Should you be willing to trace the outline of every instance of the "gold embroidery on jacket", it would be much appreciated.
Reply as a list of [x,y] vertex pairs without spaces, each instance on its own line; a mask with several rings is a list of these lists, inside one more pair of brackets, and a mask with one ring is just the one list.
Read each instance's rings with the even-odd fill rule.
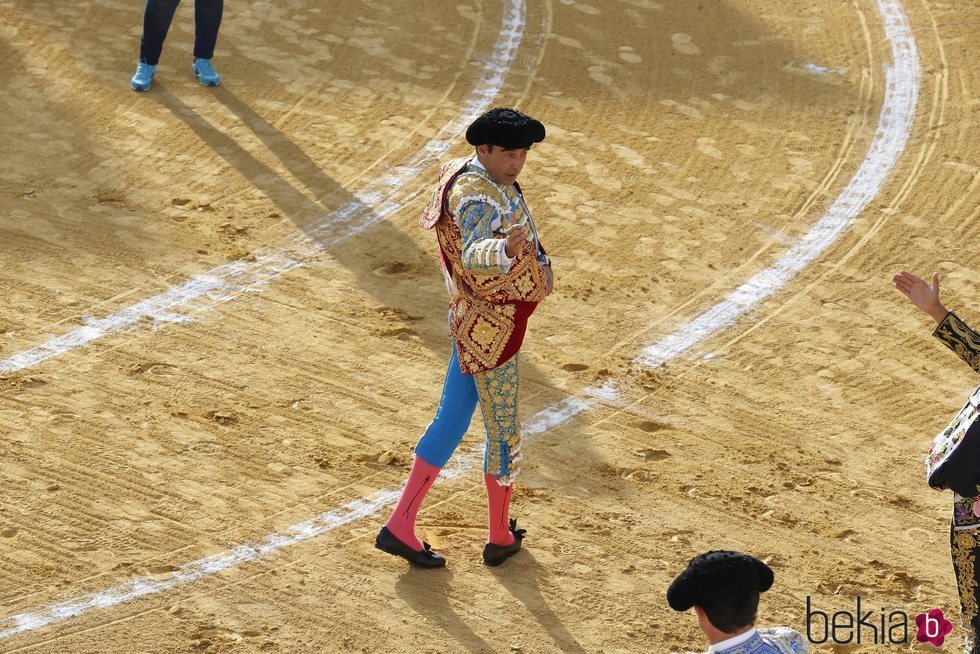
[[[420,220],[420,227],[434,229],[445,260],[444,269],[451,295],[450,308],[450,331],[456,344],[461,368],[466,375],[496,367],[514,330],[515,301],[537,302],[544,298],[546,285],[545,272],[537,260],[537,243],[533,220],[512,188],[514,198],[510,198],[502,188],[467,164],[468,159],[457,159],[443,166],[440,172],[440,181]],[[506,207],[507,211],[496,230],[502,239],[507,227],[515,223],[527,223],[529,239],[523,242],[507,274],[493,274],[493,265],[481,266],[474,272],[463,267],[463,236],[459,226],[449,212],[454,208],[483,202],[487,212],[496,213]],[[443,206],[443,197],[447,200],[448,207]]]
[[976,371],[980,374],[980,335],[970,327],[951,310],[946,317],[935,330],[934,335]]
[[471,338],[485,350],[489,349],[493,342],[496,331],[492,325],[482,317],[478,316],[470,332]]

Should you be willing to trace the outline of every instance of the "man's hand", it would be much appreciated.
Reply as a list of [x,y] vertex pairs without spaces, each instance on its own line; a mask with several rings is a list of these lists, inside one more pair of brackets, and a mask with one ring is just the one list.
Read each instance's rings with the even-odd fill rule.
[[554,277],[551,265],[542,266],[546,276],[546,295],[550,295],[552,293],[554,286]]
[[520,250],[522,246],[522,242],[526,241],[526,234],[523,226],[519,224],[514,224],[509,227],[506,232],[506,237],[505,254],[510,258],[514,258]]
[[931,286],[922,279],[915,275],[906,271],[902,271],[892,278],[895,287],[907,297],[914,305],[930,315],[938,324],[942,322],[948,312],[947,308],[940,302],[939,274],[934,272]]

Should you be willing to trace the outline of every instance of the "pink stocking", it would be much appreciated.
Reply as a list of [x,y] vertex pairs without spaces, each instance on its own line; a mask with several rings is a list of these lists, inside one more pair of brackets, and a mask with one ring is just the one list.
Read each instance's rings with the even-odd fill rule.
[[514,543],[515,537],[509,528],[508,519],[513,486],[503,486],[498,483],[498,478],[484,473],[484,477],[488,498],[489,522],[489,542],[495,545],[505,546]]
[[415,523],[418,511],[426,494],[441,470],[415,455],[412,468],[406,485],[399,502],[393,514],[389,519],[386,525],[391,533],[402,542],[417,551],[421,551],[424,547],[415,535]]

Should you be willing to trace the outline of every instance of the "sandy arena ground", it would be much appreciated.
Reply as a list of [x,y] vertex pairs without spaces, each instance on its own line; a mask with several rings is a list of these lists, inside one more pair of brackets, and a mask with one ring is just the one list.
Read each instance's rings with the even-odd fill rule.
[[[921,461],[928,444],[977,382],[974,373],[930,336],[931,326],[888,282],[896,270],[941,271],[947,303],[980,326],[978,115],[980,5],[967,1],[900,0],[918,53],[918,101],[886,180],[832,244],[748,310],[657,367],[640,354],[703,315],[802,241],[860,174],[883,119],[893,52],[882,8],[897,0],[437,0],[228,2],[216,57],[223,86],[203,89],[190,73],[193,14],[189,0],[179,8],[151,93],[130,91],[140,31],[142,0],[0,0],[0,399],[0,652],[670,652],[707,649],[693,615],[670,612],[664,590],[690,557],[708,549],[735,548],[763,557],[776,571],[776,587],[762,598],[759,622],[805,629],[807,596],[820,610],[886,610],[958,612],[947,542],[949,496],[925,488]],[[527,550],[496,570],[481,564],[486,508],[478,460],[482,433],[475,421],[452,472],[432,490],[420,516],[421,534],[450,559],[445,571],[415,570],[371,546],[437,402],[448,353],[444,292],[433,237],[415,226],[439,160],[469,152],[458,131],[474,104],[517,106],[545,122],[549,138],[533,150],[521,180],[555,266],[558,289],[535,314],[524,350],[526,457],[512,512],[528,530]],[[814,646],[814,652],[934,652],[922,645],[868,645]],[[942,651],[958,652],[959,627]]]

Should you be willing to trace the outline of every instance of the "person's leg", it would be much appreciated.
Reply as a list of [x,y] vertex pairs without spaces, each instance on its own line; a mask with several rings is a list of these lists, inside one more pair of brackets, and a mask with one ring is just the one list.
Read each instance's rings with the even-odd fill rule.
[[418,512],[425,497],[440,472],[441,468],[428,463],[416,454],[411,471],[397,506],[385,525],[390,532],[399,540],[413,550],[418,551],[423,549],[423,543],[415,536],[415,524]]
[[147,0],[144,10],[143,21],[143,30],[140,48],[140,62],[154,66],[158,64],[164,41],[168,33],[175,12],[180,0]]
[[512,494],[513,484],[501,485],[500,478],[484,473],[484,478],[488,500],[488,517],[489,533],[488,542],[497,545],[507,546],[512,544],[516,538],[509,528],[509,510]]
[[478,402],[478,396],[473,376],[462,374],[455,345],[453,345],[452,351],[445,378],[443,392],[435,417],[420,439],[414,453],[439,468],[444,467],[460,443],[469,426]]
[[508,546],[515,542],[515,532],[509,520],[509,512],[513,481],[520,472],[519,463],[522,458],[518,403],[520,382],[519,353],[497,368],[478,373],[474,376],[486,429],[486,448],[484,460],[484,476],[488,499],[489,544]]
[[195,0],[195,34],[194,57],[198,59],[212,59],[213,57],[223,13],[223,0]]
[[389,531],[397,538],[414,550],[421,550],[423,546],[415,534],[415,523],[418,511],[427,492],[459,444],[469,425],[478,400],[473,378],[462,374],[454,346],[447,370],[442,397],[435,417],[426,430],[416,447],[412,470],[398,505],[386,524]]
[[961,624],[964,630],[966,642],[964,652],[968,654],[980,654],[980,645],[977,641],[977,635],[980,630],[980,617],[978,609],[978,579],[977,560],[980,555],[980,502],[980,496],[966,498],[954,494],[954,505],[950,536],[951,555],[961,606]]

